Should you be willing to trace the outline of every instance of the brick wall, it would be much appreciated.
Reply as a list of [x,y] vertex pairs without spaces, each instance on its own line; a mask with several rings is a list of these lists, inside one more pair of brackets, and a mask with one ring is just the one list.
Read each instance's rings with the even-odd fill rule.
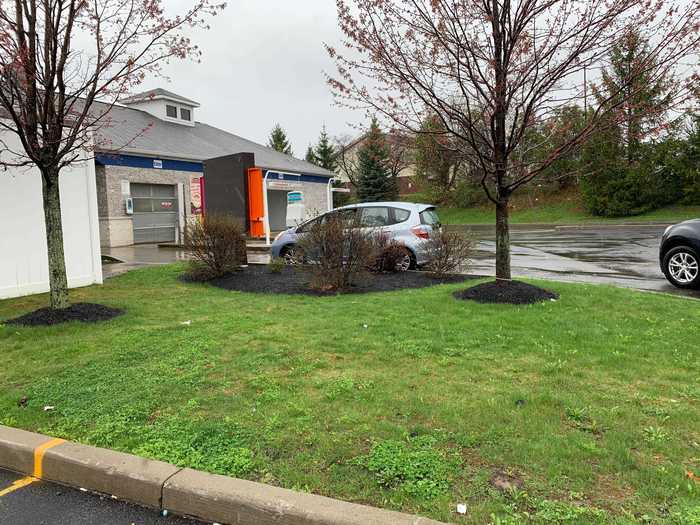
[[178,197],[184,204],[185,219],[189,216],[191,203],[190,192],[190,183],[193,173],[180,171],[129,167],[121,166],[98,166],[96,168],[96,179],[98,202],[98,210],[100,225],[101,245],[113,247],[133,244],[133,226],[131,217],[126,214],[126,196],[122,194],[122,181],[133,183],[164,184],[183,184],[184,191]]

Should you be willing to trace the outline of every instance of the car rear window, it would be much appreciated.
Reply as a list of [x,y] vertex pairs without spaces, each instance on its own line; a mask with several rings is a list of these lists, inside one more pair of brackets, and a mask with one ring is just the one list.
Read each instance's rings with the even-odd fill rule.
[[435,226],[439,226],[440,224],[439,216],[438,216],[436,208],[428,208],[420,213],[421,223],[426,225]]
[[393,208],[394,218],[394,223],[400,223],[405,221],[409,219],[411,212],[407,210],[398,208]]
[[363,207],[361,214],[361,225],[364,227],[383,227],[391,224],[390,215],[390,209],[387,207]]

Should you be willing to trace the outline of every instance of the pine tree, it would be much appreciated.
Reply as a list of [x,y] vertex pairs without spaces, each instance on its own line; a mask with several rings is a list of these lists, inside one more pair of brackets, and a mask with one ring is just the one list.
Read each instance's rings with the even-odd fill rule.
[[674,201],[678,198],[680,183],[663,160],[668,144],[652,140],[662,130],[674,127],[669,123],[670,95],[672,80],[668,75],[649,75],[646,71],[660,71],[654,63],[650,44],[638,33],[629,30],[609,52],[609,66],[603,70],[600,86],[593,88],[597,103],[612,110],[583,149],[582,159],[588,175],[582,179],[581,189],[586,208],[595,215],[620,217],[634,215],[649,211]]
[[318,163],[314,150],[313,146],[309,145],[305,156],[305,160],[310,163],[316,165],[318,165]]
[[325,125],[324,125],[319,138],[319,141],[314,150],[314,156],[318,165],[330,171],[335,172],[337,168],[337,153],[334,146],[331,143],[328,136]]
[[610,66],[603,70],[601,86],[594,92],[599,104],[620,104],[619,119],[624,150],[628,166],[639,160],[642,153],[642,144],[652,131],[657,130],[665,124],[671,100],[670,93],[670,79],[664,76],[652,77],[643,71],[658,71],[650,63],[650,45],[639,33],[629,32],[610,52]]
[[358,152],[357,196],[361,201],[370,202],[393,200],[397,199],[398,191],[396,181],[391,175],[388,165],[390,153],[384,134],[380,130],[378,122],[375,117],[371,124],[370,130],[363,142]]
[[270,137],[268,143],[268,147],[272,148],[279,152],[289,155],[293,155],[292,149],[288,139],[286,133],[282,127],[277,123],[271,132]]

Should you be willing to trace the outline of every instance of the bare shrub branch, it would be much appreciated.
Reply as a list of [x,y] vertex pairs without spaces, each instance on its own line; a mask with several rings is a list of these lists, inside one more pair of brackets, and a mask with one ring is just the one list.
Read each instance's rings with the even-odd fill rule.
[[447,230],[443,228],[442,230],[435,231],[431,237],[426,243],[426,250],[429,261],[425,268],[436,277],[443,277],[451,273],[458,271],[464,272],[470,267],[476,243],[474,239],[467,235],[462,233]]
[[302,253],[312,274],[311,287],[324,291],[342,291],[357,283],[360,278],[365,277],[376,256],[379,241],[376,235],[361,228],[355,213],[351,219],[341,212],[328,214],[311,224],[300,239],[297,249]]
[[243,229],[237,220],[227,215],[208,214],[200,218],[194,218],[186,224],[184,239],[185,250],[189,253],[192,259],[186,275],[188,279],[202,281],[224,276],[240,269],[241,265],[247,263],[246,247]]

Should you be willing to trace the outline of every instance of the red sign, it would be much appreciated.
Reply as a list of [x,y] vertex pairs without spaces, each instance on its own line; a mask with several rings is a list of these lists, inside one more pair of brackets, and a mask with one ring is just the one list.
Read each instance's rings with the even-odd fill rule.
[[191,214],[198,215],[203,213],[204,201],[204,190],[203,192],[204,185],[204,177],[193,177],[190,184],[191,204]]

